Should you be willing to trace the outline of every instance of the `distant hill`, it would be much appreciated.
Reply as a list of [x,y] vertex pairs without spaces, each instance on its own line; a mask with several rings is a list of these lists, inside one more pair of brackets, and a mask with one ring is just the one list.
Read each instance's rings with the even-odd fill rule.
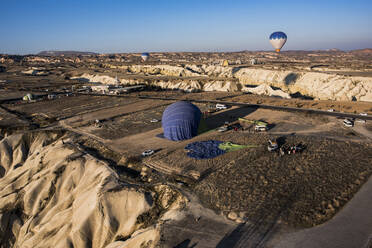
[[343,51],[337,48],[331,48],[333,49],[328,49],[325,51],[332,52],[343,52]]
[[360,55],[372,55],[372,48],[364,48],[366,49],[362,49],[354,50],[350,51],[350,53]]
[[71,56],[88,55],[98,55],[98,53],[90,52],[72,51],[44,51],[40,52],[36,55],[45,56]]

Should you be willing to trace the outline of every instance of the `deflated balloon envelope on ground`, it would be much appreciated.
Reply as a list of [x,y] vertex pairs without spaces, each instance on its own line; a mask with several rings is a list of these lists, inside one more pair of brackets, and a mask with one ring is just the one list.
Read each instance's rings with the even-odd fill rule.
[[284,32],[279,31],[272,33],[269,38],[270,42],[274,48],[276,52],[280,52],[281,48],[283,47],[287,40],[287,36]]

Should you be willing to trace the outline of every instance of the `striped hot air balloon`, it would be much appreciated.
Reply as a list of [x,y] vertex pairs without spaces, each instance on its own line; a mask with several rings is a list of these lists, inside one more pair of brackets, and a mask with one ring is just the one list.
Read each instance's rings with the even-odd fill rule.
[[283,32],[279,31],[271,34],[269,38],[270,40],[270,42],[274,48],[276,52],[280,52],[281,48],[283,47],[287,40],[287,35]]
[[192,103],[184,101],[179,101],[168,106],[163,113],[162,120],[162,125],[164,133],[164,137],[170,140],[176,141],[190,139],[198,134],[198,129],[202,115],[200,109]]
[[143,53],[142,52],[141,57],[143,61],[147,61],[148,57],[149,59],[150,54],[148,53]]

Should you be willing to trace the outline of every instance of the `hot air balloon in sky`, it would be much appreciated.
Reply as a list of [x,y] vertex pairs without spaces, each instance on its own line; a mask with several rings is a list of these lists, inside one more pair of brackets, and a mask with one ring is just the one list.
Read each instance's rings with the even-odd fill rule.
[[143,60],[143,61],[147,61],[147,60],[149,57],[150,56],[149,53],[143,53],[142,52],[141,57]]
[[271,34],[269,38],[270,40],[270,42],[274,48],[276,52],[280,52],[281,48],[283,47],[287,40],[287,35],[283,32],[279,31]]

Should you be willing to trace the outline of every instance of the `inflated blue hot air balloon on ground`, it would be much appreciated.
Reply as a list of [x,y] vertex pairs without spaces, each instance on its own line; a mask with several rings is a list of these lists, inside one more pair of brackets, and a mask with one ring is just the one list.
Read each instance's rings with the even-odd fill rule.
[[287,35],[283,32],[279,31],[271,34],[269,38],[270,40],[270,42],[274,48],[276,52],[280,52],[281,48],[283,47],[287,40]]
[[150,54],[148,53],[143,53],[142,52],[141,57],[143,60],[143,61],[147,61],[148,57],[149,59]]
[[198,129],[202,114],[198,107],[193,104],[189,102],[183,101],[179,101],[168,106],[163,113],[162,120],[162,125],[164,133],[164,137],[170,140],[177,141],[183,140],[190,139],[198,134]]

